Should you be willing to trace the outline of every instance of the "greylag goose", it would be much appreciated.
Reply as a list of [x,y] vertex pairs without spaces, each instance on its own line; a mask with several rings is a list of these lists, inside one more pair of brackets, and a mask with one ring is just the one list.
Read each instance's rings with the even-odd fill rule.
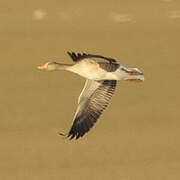
[[67,52],[70,57],[75,63],[73,64],[63,64],[55,62],[49,62],[45,64],[37,67],[39,68],[37,69],[50,71],[55,70],[65,70],[73,72],[85,78],[86,82],[84,87],[79,97],[78,102],[78,106],[74,117],[72,126],[70,130],[67,135],[70,139],[76,138],[77,139],[82,136],[89,131],[107,106],[115,90],[117,80],[126,80],[139,82],[144,80],[143,73],[139,69],[135,68],[128,68],[122,65],[117,63],[115,59],[98,55],[74,53]]

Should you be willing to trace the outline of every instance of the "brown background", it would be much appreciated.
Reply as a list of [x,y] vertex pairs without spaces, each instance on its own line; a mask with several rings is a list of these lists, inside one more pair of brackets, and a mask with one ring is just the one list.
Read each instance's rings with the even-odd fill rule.
[[[153,0],[149,1],[139,0],[87,1],[48,0],[24,1],[0,0],[0,7],[0,132],[0,179],[7,180],[50,180],[102,179],[143,180],[180,180],[180,131],[180,104],[179,100],[180,74],[180,0]],[[115,58],[121,63],[129,67],[137,67],[145,73],[145,83],[119,82],[114,96],[109,107],[103,114],[92,130],[81,139],[70,141],[59,136],[57,132],[67,132],[70,128],[77,103],[77,99],[84,84],[84,79],[68,72],[43,72],[36,70],[37,66],[48,61],[56,61],[66,63],[72,63],[66,53],[68,50],[98,54]]]

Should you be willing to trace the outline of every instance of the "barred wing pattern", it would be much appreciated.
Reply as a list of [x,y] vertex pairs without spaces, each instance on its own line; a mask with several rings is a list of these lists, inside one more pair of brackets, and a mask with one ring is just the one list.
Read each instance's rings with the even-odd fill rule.
[[73,124],[67,136],[71,138],[70,139],[76,138],[77,139],[82,136],[86,133],[92,128],[94,124],[107,106],[115,90],[116,84],[116,80],[109,80],[99,81],[87,80],[84,88],[79,98],[78,106],[74,119]]

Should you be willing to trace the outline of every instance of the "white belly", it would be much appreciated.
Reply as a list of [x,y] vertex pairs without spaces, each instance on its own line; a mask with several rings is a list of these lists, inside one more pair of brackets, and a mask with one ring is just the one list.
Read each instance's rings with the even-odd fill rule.
[[108,72],[99,67],[99,66],[97,63],[84,60],[79,63],[75,64],[74,66],[70,66],[67,70],[68,70],[77,74],[87,79],[94,80],[120,80],[137,79],[144,80],[144,76],[142,75],[131,75],[126,72],[127,71],[121,70],[124,69],[130,71],[135,70],[140,72],[138,69],[134,68],[127,68],[122,65],[114,72]]
[[73,72],[87,79],[96,80],[102,80],[105,76],[105,75],[107,72],[101,68],[99,66],[97,63],[86,61],[84,60],[79,63],[75,64],[76,65],[70,67],[69,69],[68,67],[68,70]]

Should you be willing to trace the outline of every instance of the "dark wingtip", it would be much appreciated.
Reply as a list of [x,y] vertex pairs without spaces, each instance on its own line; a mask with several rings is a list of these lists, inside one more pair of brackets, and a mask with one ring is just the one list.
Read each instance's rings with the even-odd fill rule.
[[67,53],[74,62],[76,62],[89,56],[85,53],[77,53],[76,55],[76,53],[72,51],[73,52],[67,51]]
[[69,140],[71,140],[75,138],[77,140],[80,136],[77,135],[72,133],[71,134],[67,134],[59,132],[58,133],[59,135],[65,137],[65,138],[69,138]]
[[69,140],[72,140],[75,136],[75,134],[70,134],[66,137],[69,137]]
[[70,131],[67,136],[69,139],[70,140],[74,139],[75,137],[75,141],[76,140],[83,136],[85,133],[76,132],[75,129],[75,127],[73,127]]
[[71,52],[69,51],[67,51],[67,53],[70,57],[71,56]]
[[76,62],[78,57],[74,52],[71,52],[67,51],[67,53],[71,58],[72,60]]

